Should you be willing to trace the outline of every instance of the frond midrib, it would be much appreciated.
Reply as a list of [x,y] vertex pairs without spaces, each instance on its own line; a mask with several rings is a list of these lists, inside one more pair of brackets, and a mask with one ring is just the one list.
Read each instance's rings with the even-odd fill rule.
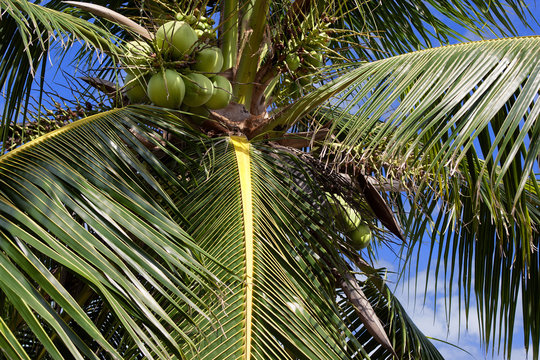
[[29,151],[44,142],[49,141],[52,139],[79,128],[93,122],[98,121],[102,118],[116,113],[121,111],[122,107],[110,110],[95,114],[87,117],[73,122],[51,132],[45,134],[35,139],[24,144],[19,147],[8,152],[0,157],[0,164],[4,162],[8,161],[13,157],[22,153]]

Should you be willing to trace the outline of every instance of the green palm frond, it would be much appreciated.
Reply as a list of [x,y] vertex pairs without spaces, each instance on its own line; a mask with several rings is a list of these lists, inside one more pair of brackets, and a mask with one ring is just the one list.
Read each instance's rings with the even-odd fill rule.
[[[414,258],[431,235],[429,267],[445,277],[450,295],[457,285],[465,306],[477,301],[484,340],[510,351],[519,295],[523,302],[525,341],[532,340],[533,356],[539,358],[540,309],[535,300],[540,269],[538,160],[540,156],[540,37],[501,39],[409,52],[463,37],[455,31],[456,24],[482,37],[484,30],[515,33],[506,6],[523,21],[528,11],[520,1],[469,2],[440,0],[396,2],[226,0],[220,1],[142,2],[99,1],[94,5],[71,2],[96,16],[54,0],[42,4],[18,0],[0,0],[0,86],[6,93],[0,132],[0,356],[18,359],[109,358],[296,359],[406,358],[441,359],[432,343],[416,327],[377,273],[364,262],[394,235],[407,242],[402,249],[406,265],[418,271]],[[122,42],[136,37],[122,22],[148,40],[157,26],[178,16],[177,11],[224,21],[215,27],[202,21],[196,25],[215,32],[219,38],[201,36],[201,44],[221,46],[225,56],[224,74],[232,79],[234,105],[215,111],[182,105],[178,111],[146,105],[124,107],[118,84],[123,68],[131,66],[150,73],[165,68],[192,73],[197,51],[182,58],[167,58],[155,45],[143,65],[130,65]],[[60,67],[76,53],[73,68],[88,84],[106,84],[107,90],[93,106],[95,92],[73,78],[70,103],[78,104],[77,113],[61,123],[64,109],[44,89],[49,55],[58,49]],[[374,237],[368,250],[358,250],[340,210],[354,212]],[[28,143],[26,132],[42,133],[64,124],[69,125]],[[57,113],[43,106],[43,100],[57,108]],[[353,277],[353,262],[363,275]],[[94,115],[85,117],[84,103]],[[204,121],[192,115],[205,113]]]
[[[204,301],[192,290],[195,283],[208,294],[214,293],[216,281],[201,263],[201,251],[191,238],[171,217],[168,212],[178,212],[173,202],[154,177],[159,174],[161,182],[175,187],[176,191],[185,191],[181,185],[131,133],[136,127],[137,115],[127,108],[103,113],[79,121],[10,152],[0,159],[0,222],[2,319],[9,330],[3,340],[11,353],[20,352],[21,345],[34,360],[47,353],[54,359],[63,359],[68,352],[75,358],[98,358],[94,352],[100,348],[114,358],[122,358],[128,346],[134,346],[147,357],[169,359],[171,354],[182,355],[181,344],[169,334],[172,330],[188,345],[191,339],[177,325],[179,319],[189,319],[187,314],[193,312],[209,317]],[[106,315],[123,335],[122,344],[115,344],[100,327]],[[18,343],[13,339],[16,334],[25,335]]]
[[[446,188],[442,189],[436,185],[417,190],[423,195],[408,200],[400,207],[411,241],[405,255],[411,263],[415,261],[417,252],[424,245],[429,247],[432,256],[427,265],[427,273],[431,270],[436,274],[445,274],[443,278],[447,285],[448,294],[459,288],[461,296],[457,299],[458,305],[468,308],[471,303],[477,303],[481,317],[481,336],[488,342],[510,355],[518,314],[514,304],[520,301],[525,304],[521,315],[528,320],[523,325],[526,349],[532,343],[533,355],[538,352],[538,344],[532,340],[538,335],[533,324],[538,312],[536,283],[534,279],[539,270],[537,247],[539,243],[538,226],[540,215],[538,184],[537,180],[529,180],[523,192],[519,211],[515,212],[511,226],[493,220],[493,212],[511,209],[516,187],[521,179],[512,171],[511,178],[494,189],[487,175],[478,176],[484,164],[471,150],[458,172],[459,176],[453,176],[447,183]],[[427,232],[431,238],[428,246],[423,243]],[[479,182],[480,186],[478,192],[473,185]],[[435,275],[435,287],[440,279]]]
[[[0,55],[2,59],[0,67],[0,86],[5,94],[2,118],[0,125],[0,140],[3,144],[2,152],[4,152],[10,126],[25,119],[30,103],[36,103],[35,108],[40,108],[45,77],[48,72],[49,65],[47,63],[56,49],[60,48],[60,59],[64,58],[67,51],[77,41],[84,42],[85,46],[92,50],[85,53],[86,62],[82,56],[78,59],[83,63],[89,63],[89,58],[95,59],[94,51],[105,52],[111,55],[111,59],[118,58],[119,51],[115,45],[115,37],[109,30],[64,11],[66,5],[52,1],[45,5],[19,0],[1,0],[0,5],[0,10],[2,17],[0,24]],[[35,98],[30,97],[32,88],[39,88],[39,95],[32,94]]]
[[342,97],[335,101],[344,109],[341,116],[338,109],[332,125],[333,133],[344,148],[355,148],[359,161],[378,154],[382,162],[393,162],[398,166],[412,160],[426,165],[428,171],[436,174],[444,168],[454,171],[475,142],[488,136],[491,130],[496,136],[488,147],[483,148],[480,156],[487,159],[493,157],[497,167],[486,161],[483,171],[489,175],[495,186],[499,185],[518,153],[525,158],[522,181],[515,194],[515,199],[519,199],[525,180],[530,177],[539,151],[534,145],[529,150],[520,148],[525,138],[536,145],[535,138],[539,106],[537,101],[540,37],[529,37],[477,42],[427,50],[364,64],[301,99],[275,121],[281,124],[289,124],[322,104],[324,100],[340,92]]
[[[532,11],[520,1],[491,1],[487,3],[483,1],[453,1],[441,0],[419,1],[390,1],[383,4],[379,1],[372,0],[362,1],[332,1],[302,0],[284,4],[280,2],[271,5],[273,17],[269,21],[273,27],[279,27],[285,39],[283,43],[295,36],[309,36],[310,31],[323,18],[331,19],[332,42],[329,46],[330,51],[335,57],[333,63],[340,62],[346,59],[354,61],[363,60],[370,61],[428,48],[433,46],[449,44],[452,40],[467,41],[466,34],[482,38],[497,35],[518,35],[514,23],[519,20],[525,27],[530,27],[526,20]],[[516,18],[512,20],[508,13],[509,9]]]
[[[451,39],[468,40],[463,35],[468,31],[474,35],[482,37],[486,34],[497,33],[516,35],[516,29],[508,14],[509,8],[521,22],[527,26],[525,18],[531,11],[520,1],[492,1],[488,2],[480,1],[472,1],[468,2],[440,0],[428,1],[390,1],[383,4],[377,1],[345,1],[339,11],[343,15],[339,17],[339,21],[343,23],[339,28],[349,27],[359,35],[353,37],[349,36],[343,38],[349,41],[363,45],[353,50],[358,53],[357,58],[365,60],[385,58],[389,56],[401,54],[437,45],[448,44]],[[456,30],[456,26],[462,27],[464,31]]]
[[[209,269],[227,286],[219,298],[205,297],[210,303],[218,323],[195,317],[193,326],[186,322],[186,333],[193,334],[196,345],[188,357],[229,359],[242,355],[257,358],[323,359],[361,357],[367,355],[353,335],[360,322],[357,314],[348,314],[345,322],[338,302],[339,296],[335,289],[332,269],[347,269],[346,259],[339,255],[333,217],[324,210],[326,198],[316,178],[311,177],[312,165],[302,164],[303,160],[295,157],[289,152],[275,149],[262,143],[248,143],[242,138],[219,138],[214,140],[206,139],[183,150],[183,158],[197,158],[189,172],[188,196],[174,198],[190,226],[188,230],[206,251],[224,262],[211,264]],[[170,157],[169,167],[174,167],[174,155],[180,150],[172,143],[163,149]],[[159,123],[167,132],[181,136],[173,123]],[[430,342],[422,337],[413,337],[406,345],[412,347],[419,346],[419,341]],[[375,347],[373,339],[364,334],[360,340]],[[203,331],[199,336],[196,329]]]
[[[540,37],[526,37],[477,42],[426,50],[365,64],[303,98],[283,113],[282,123],[293,123],[309,112],[311,121],[322,119],[320,124],[330,128],[333,138],[327,142],[326,158],[343,171],[371,173],[383,181],[397,183],[396,205],[402,203],[402,194],[410,194],[410,200],[399,208],[404,215],[403,222],[412,241],[408,254],[414,254],[430,222],[433,230],[431,249],[437,269],[445,269],[448,279],[459,279],[457,286],[464,286],[463,299],[468,305],[471,294],[475,294],[484,326],[484,339],[494,344],[511,337],[516,309],[514,305],[521,288],[524,303],[535,303],[534,274],[538,273],[538,180],[534,170],[538,168],[539,138]],[[531,339],[538,335],[533,321],[524,322],[524,331]],[[533,306],[523,306],[524,318],[533,319],[539,311]],[[447,233],[444,245],[436,248],[442,233]],[[340,93],[323,108],[323,100]]]
[[[324,271],[326,267],[307,244],[310,223],[305,217],[310,214],[299,210],[307,205],[299,200],[290,178],[286,178],[273,152],[240,139],[234,141],[245,145],[244,152],[227,139],[219,139],[208,151],[203,172],[196,176],[197,186],[180,206],[191,225],[190,231],[203,248],[213,256],[223,260],[223,266],[233,272],[223,271],[215,264],[208,269],[216,274],[227,287],[222,298],[215,300],[214,310],[219,320],[218,328],[213,323],[197,320],[203,334],[192,356],[197,355],[204,359],[229,359],[248,354],[254,359],[278,358],[289,359],[349,359],[352,353],[361,349],[357,343],[348,348],[344,348],[347,329],[342,323],[336,307],[333,287]],[[244,156],[247,163],[238,161],[238,156]]]

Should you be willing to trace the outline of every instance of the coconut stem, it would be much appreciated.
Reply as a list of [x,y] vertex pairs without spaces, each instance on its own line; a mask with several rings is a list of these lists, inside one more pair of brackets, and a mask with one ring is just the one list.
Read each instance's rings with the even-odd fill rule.
[[227,69],[235,67],[237,59],[238,41],[238,17],[239,12],[238,5],[238,0],[225,0],[223,7],[223,14],[221,26],[222,38],[222,50],[224,61],[223,69]]
[[261,45],[264,32],[267,22],[270,0],[252,0],[247,5],[246,14],[244,19],[248,24],[248,29],[243,29],[245,37],[250,32],[245,49],[242,51],[236,78],[236,83],[234,89],[234,93],[237,98],[237,102],[244,105],[249,109],[251,104],[251,98],[253,90],[255,77],[256,77],[260,54],[259,49]]

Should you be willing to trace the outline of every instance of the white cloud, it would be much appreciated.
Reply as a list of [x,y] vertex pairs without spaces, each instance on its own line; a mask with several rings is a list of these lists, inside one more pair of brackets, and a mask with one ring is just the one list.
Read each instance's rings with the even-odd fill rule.
[[396,263],[394,262],[392,262],[382,258],[378,259],[377,260],[375,266],[377,268],[386,268],[389,272],[393,272],[397,271]]
[[520,348],[513,348],[512,351],[511,360],[527,360],[532,357],[531,356],[527,354],[524,348],[522,347]]
[[[426,336],[442,340],[433,342],[445,358],[456,360],[504,360],[503,354],[492,353],[490,348],[487,355],[480,339],[480,330],[478,322],[478,310],[472,298],[468,311],[468,322],[466,318],[466,311],[464,303],[459,304],[459,292],[455,286],[450,297],[445,296],[445,281],[441,278],[435,285],[434,274],[430,274],[428,284],[426,288],[426,271],[419,271],[416,277],[402,280],[393,291],[403,305],[409,315]],[[514,348],[512,354],[512,360],[526,360],[525,351],[520,348]],[[516,313],[516,332],[520,334],[522,323],[521,308],[517,308]],[[522,340],[519,335],[513,342],[518,343]],[[463,349],[459,349],[454,346],[444,343],[445,341]],[[450,314],[448,318],[448,308],[450,308]],[[396,281],[391,277],[389,281]]]
[[[478,41],[482,38],[470,30],[466,32],[465,33],[463,36],[470,41]],[[493,35],[488,33],[484,33],[484,37],[488,38],[492,38],[494,37]]]

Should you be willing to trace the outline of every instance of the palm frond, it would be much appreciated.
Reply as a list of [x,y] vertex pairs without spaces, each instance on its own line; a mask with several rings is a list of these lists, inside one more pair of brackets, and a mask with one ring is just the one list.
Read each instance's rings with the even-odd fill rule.
[[[478,42],[421,51],[363,65],[300,100],[275,121],[281,124],[293,122],[304,114],[322,104],[324,100],[342,91],[342,98],[333,101],[346,110],[334,117],[332,126],[341,146],[346,149],[355,148],[360,155],[359,162],[378,154],[382,162],[401,159],[397,166],[411,161],[424,162],[430,172],[437,173],[444,168],[454,171],[476,141],[494,131],[496,136],[489,147],[482,149],[481,158],[494,158],[496,166],[487,161],[482,171],[487,173],[495,186],[499,185],[519,153],[526,165],[520,179],[530,178],[533,166],[539,153],[537,147],[521,148],[524,142],[536,143],[534,136],[540,107],[537,102],[540,37],[528,37]],[[516,205],[526,180],[522,180],[513,200]]]
[[[213,328],[212,323],[197,320],[203,334],[194,353],[204,359],[227,359],[250,353],[253,359],[275,358],[292,359],[347,359],[362,348],[356,342],[349,348],[343,348],[347,331],[339,318],[332,287],[324,271],[325,267],[307,245],[309,223],[305,217],[311,212],[301,213],[298,208],[307,206],[293,200],[297,197],[289,179],[283,180],[284,173],[274,155],[263,147],[245,142],[243,156],[246,156],[251,170],[247,170],[238,162],[236,154],[242,151],[224,138],[215,142],[208,150],[203,173],[196,175],[198,185],[178,208],[185,209],[185,216],[192,225],[190,231],[206,251],[224,261],[223,266],[233,272],[223,272],[216,265],[208,267],[228,286],[221,299],[216,299],[215,310],[221,327]],[[251,207],[245,203],[251,197]],[[252,187],[246,189],[246,182]]]
[[[388,333],[391,334],[391,341],[399,359],[444,359],[438,351],[432,343],[416,326],[412,320],[407,314],[399,301],[390,290],[384,281],[380,274],[371,269],[365,281],[359,282],[359,284],[375,310],[378,318],[385,324]],[[359,342],[365,344],[365,348],[372,358],[377,359],[394,359],[394,354],[387,349],[372,340],[372,336],[366,328],[358,319],[354,314],[354,310],[345,297],[341,301],[340,305],[343,310],[344,319],[348,322],[348,326],[354,333]]]
[[[112,59],[118,59],[119,49],[115,46],[116,38],[109,30],[78,17],[77,14],[65,12],[66,4],[51,1],[45,5],[19,0],[1,0],[0,5],[0,11],[2,15],[2,20],[0,24],[0,55],[2,59],[0,70],[0,87],[4,90],[5,96],[0,133],[4,151],[9,128],[17,122],[24,121],[30,102],[36,102],[35,107],[40,108],[44,82],[49,67],[47,63],[54,49],[61,48],[59,58],[78,41],[85,43],[84,48],[93,50],[85,52],[87,61],[83,61],[83,55],[78,56],[78,60],[88,64],[90,60],[95,58],[94,52],[105,53],[109,54]],[[31,96],[31,91],[35,86],[39,91],[35,101]]]
[[[464,35],[468,32],[473,35],[481,37],[492,34],[503,35],[517,35],[516,29],[508,14],[509,8],[523,24],[527,26],[526,18],[530,11],[521,1],[492,1],[488,3],[483,1],[461,1],[431,0],[429,1],[391,1],[383,3],[376,1],[345,1],[339,9],[339,28],[349,28],[359,35],[353,36],[343,36],[343,40],[353,43],[361,44],[362,46],[352,46],[351,52],[358,53],[355,59],[374,60],[440,45],[448,44],[452,39],[469,41]],[[455,29],[460,26],[460,30]]]
[[[63,359],[66,352],[77,358],[97,358],[95,351],[104,352],[113,358],[122,358],[130,344],[148,358],[169,359],[172,353],[182,357],[181,343],[190,344],[190,338],[176,324],[182,319],[189,319],[188,313],[193,312],[207,318],[209,314],[203,300],[192,290],[195,283],[208,294],[214,293],[216,280],[201,263],[201,250],[168,213],[179,212],[159,183],[169,184],[179,192],[184,191],[182,186],[131,133],[137,128],[137,113],[129,108],[110,111],[81,120],[24,145],[0,158],[0,246],[3,252],[0,258],[2,315],[9,329],[3,339],[13,354],[23,347],[33,359],[41,358],[46,354],[55,359]],[[117,331],[124,334],[121,344],[110,340],[110,328],[99,328],[103,314],[116,323]],[[179,339],[172,339],[171,331],[179,335]],[[90,310],[97,307],[96,319]]]
[[[433,239],[430,246],[437,269],[444,267],[449,280],[457,278],[464,289],[463,298],[467,304],[472,293],[477,297],[485,330],[483,339],[500,342],[503,336],[509,337],[513,329],[518,289],[522,290],[523,302],[535,303],[534,274],[538,273],[538,179],[534,169],[538,169],[539,144],[540,37],[526,37],[477,42],[427,50],[365,64],[300,100],[283,113],[282,123],[292,123],[311,110],[311,119],[323,118],[334,137],[328,140],[324,156],[343,171],[368,173],[402,185],[402,190],[412,195],[409,202],[400,208],[404,215],[403,222],[413,243],[408,253],[413,254],[427,225],[432,221]],[[539,339],[534,322],[537,310],[527,304],[524,308],[524,330],[528,339]],[[341,91],[341,95],[328,103],[328,109],[315,110],[324,100]],[[446,232],[446,243],[437,249],[438,237]],[[394,198],[398,205],[402,200],[399,195]]]
[[[410,239],[409,248],[404,252],[408,262],[414,262],[422,245],[427,246],[431,255],[427,265],[427,273],[444,274],[442,278],[434,277],[435,287],[441,278],[446,282],[449,295],[459,288],[458,305],[466,308],[475,303],[479,309],[481,326],[481,336],[495,348],[510,356],[518,313],[516,303],[523,302],[524,306],[521,315],[528,320],[523,325],[525,349],[532,343],[533,357],[538,352],[538,334],[535,323],[538,319],[537,292],[534,278],[539,270],[538,249],[539,242],[538,227],[540,213],[538,185],[537,180],[529,180],[524,191],[521,211],[515,213],[514,225],[494,222],[492,213],[511,209],[516,187],[521,180],[512,172],[512,178],[495,188],[496,196],[492,193],[493,187],[487,175],[479,178],[484,161],[479,160],[471,150],[459,170],[459,175],[450,178],[444,190],[436,185],[417,189],[421,196],[412,197],[398,207],[403,216]],[[425,245],[426,232],[431,238],[429,244]],[[471,184],[481,183],[479,191]],[[522,218],[524,213],[529,218]]]

